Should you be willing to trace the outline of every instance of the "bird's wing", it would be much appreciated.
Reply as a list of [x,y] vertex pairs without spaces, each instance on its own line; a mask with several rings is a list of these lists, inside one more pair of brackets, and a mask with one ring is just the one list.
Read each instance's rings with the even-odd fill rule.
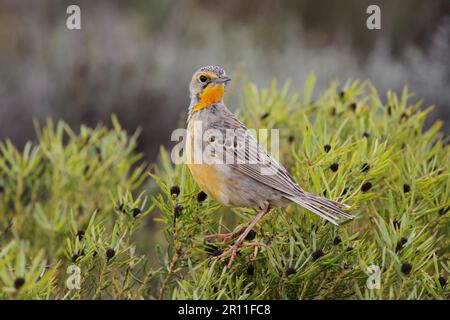
[[341,209],[344,208],[349,208],[347,205],[334,201],[316,196],[301,189],[289,172],[271,156],[264,149],[248,131],[245,125],[241,122],[230,112],[218,120],[210,124],[209,128],[219,130],[227,140],[227,129],[229,133],[234,132],[232,143],[225,141],[220,145],[215,141],[214,149],[216,154],[223,159],[232,161],[226,163],[233,169],[263,184],[283,193],[286,198],[300,205],[336,225],[338,225],[337,221],[341,216],[352,220],[353,216]]
[[223,117],[218,121],[210,124],[209,128],[219,130],[226,136],[234,131],[234,136],[233,143],[224,143],[220,151],[216,149],[217,153],[223,152],[225,157],[234,161],[228,165],[233,169],[254,179],[259,182],[284,193],[291,196],[297,196],[305,193],[304,192],[285,168],[276,161],[257,141],[248,131],[245,125],[241,122],[230,112],[227,117]]

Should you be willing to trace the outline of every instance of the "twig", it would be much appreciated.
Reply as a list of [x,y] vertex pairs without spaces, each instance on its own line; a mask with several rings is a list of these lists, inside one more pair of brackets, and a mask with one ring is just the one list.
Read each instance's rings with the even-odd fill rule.
[[177,250],[176,252],[172,258],[167,275],[164,281],[160,290],[159,300],[162,300],[164,296],[165,291],[167,288],[171,275],[172,275],[178,261],[179,257]]

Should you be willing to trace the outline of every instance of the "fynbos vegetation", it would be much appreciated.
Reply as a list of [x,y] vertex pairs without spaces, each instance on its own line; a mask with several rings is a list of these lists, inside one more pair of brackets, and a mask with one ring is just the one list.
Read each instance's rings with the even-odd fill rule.
[[[100,126],[94,129],[83,127],[76,133],[64,123],[48,122],[44,128],[37,127],[38,144],[29,143],[20,153],[8,140],[0,145],[0,298],[65,299],[370,299],[448,299],[450,291],[447,282],[450,272],[449,208],[450,204],[450,149],[440,133],[441,123],[437,122],[425,130],[424,123],[432,108],[421,108],[421,103],[411,103],[406,88],[400,96],[390,91],[381,97],[370,83],[349,82],[342,87],[333,83],[313,101],[314,77],[310,76],[300,94],[291,93],[288,83],[280,88],[275,81],[270,88],[261,90],[252,84],[245,84],[238,112],[249,128],[280,128],[280,160],[305,190],[347,203],[356,217],[338,228],[297,206],[274,210],[264,218],[251,235],[254,240],[266,244],[261,248],[242,248],[232,268],[226,269],[226,261],[210,261],[225,249],[227,244],[202,242],[203,235],[232,230],[248,222],[258,209],[234,209],[224,208],[200,190],[184,165],[173,166],[166,151],[162,148],[159,163],[147,171],[136,153],[136,136],[128,137],[113,117],[113,130]],[[157,220],[160,229],[143,222]]]

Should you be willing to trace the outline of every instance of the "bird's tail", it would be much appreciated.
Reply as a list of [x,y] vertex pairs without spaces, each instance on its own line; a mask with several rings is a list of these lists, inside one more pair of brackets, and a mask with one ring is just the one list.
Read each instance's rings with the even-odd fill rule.
[[306,192],[298,196],[291,196],[287,197],[287,198],[332,223],[337,226],[338,226],[337,220],[341,217],[344,217],[348,219],[353,219],[353,216],[342,209],[351,208],[347,205],[336,201],[329,200]]

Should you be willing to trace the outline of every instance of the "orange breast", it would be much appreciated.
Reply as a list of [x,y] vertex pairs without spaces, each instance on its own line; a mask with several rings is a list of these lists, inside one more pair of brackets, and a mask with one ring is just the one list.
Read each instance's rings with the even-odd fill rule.
[[186,154],[187,164],[193,177],[195,181],[203,191],[207,193],[208,195],[222,203],[227,204],[228,200],[226,196],[222,193],[224,181],[223,173],[219,170],[217,165],[212,164],[200,163],[194,163],[193,154],[194,154],[193,147],[194,149],[193,136],[188,134],[188,138],[186,142]]
[[210,196],[221,202],[226,202],[224,198],[225,195],[222,192],[224,180],[221,174],[214,165],[202,164],[189,164],[188,166],[194,179],[199,186],[204,191]]

